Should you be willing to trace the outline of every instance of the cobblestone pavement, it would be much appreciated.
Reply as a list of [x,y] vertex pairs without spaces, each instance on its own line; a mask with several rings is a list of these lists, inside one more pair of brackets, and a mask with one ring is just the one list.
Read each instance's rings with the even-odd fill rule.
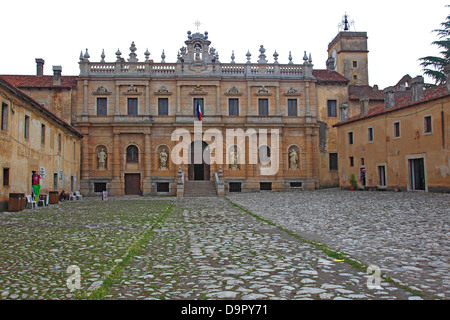
[[[314,192],[234,194],[224,198],[111,198],[107,201],[88,199],[14,213],[0,213],[0,299],[68,299],[87,298],[110,299],[166,299],[170,300],[229,299],[237,300],[280,299],[448,299],[449,295],[449,229],[448,224],[449,196],[441,194],[348,192],[337,190],[323,190]],[[383,274],[392,275],[393,280],[381,277],[379,286],[373,288],[367,284],[377,284],[376,274],[369,274],[365,268],[370,264],[377,265]],[[66,272],[69,266],[77,266],[80,271],[80,288],[73,288],[75,273]]]

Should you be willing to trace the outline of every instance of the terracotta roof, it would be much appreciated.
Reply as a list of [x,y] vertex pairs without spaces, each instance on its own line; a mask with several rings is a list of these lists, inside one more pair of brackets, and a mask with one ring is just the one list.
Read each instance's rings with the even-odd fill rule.
[[402,109],[415,106],[423,103],[445,97],[450,95],[445,84],[430,88],[424,91],[424,99],[416,102],[412,101],[412,91],[395,91],[395,105],[393,108],[385,109],[384,103],[369,109],[368,114],[365,116],[358,115],[350,118],[348,120],[337,123],[332,127],[338,127],[350,123],[381,115],[392,112]]
[[342,84],[346,84],[350,81],[349,80],[337,72],[335,71],[334,71],[315,69],[312,73],[315,78],[320,82],[341,82]]
[[35,100],[27,94],[21,90],[8,80],[6,76],[0,75],[0,85],[8,90],[14,94],[20,97],[29,103],[37,110],[41,113],[49,117],[54,121],[68,130],[73,133],[80,138],[83,138],[83,135],[79,132],[71,125],[60,118],[41,104]]
[[352,100],[358,100],[363,97],[368,98],[373,101],[374,100],[384,100],[384,94],[382,90],[378,90],[368,85],[349,85],[348,89],[349,99]]
[[30,75],[1,75],[1,77],[13,85],[18,88],[51,88],[55,87],[71,88],[76,86],[77,82],[78,76],[61,76],[61,86],[53,86],[53,76],[44,76]]

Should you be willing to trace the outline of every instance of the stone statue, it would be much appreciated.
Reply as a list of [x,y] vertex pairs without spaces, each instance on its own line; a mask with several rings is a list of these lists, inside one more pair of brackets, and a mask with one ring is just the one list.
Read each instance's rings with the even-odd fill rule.
[[169,169],[167,167],[168,155],[164,148],[162,149],[159,155],[160,162],[160,166],[161,170],[165,170]]
[[235,147],[230,154],[231,170],[238,170],[238,153]]
[[296,150],[292,148],[289,153],[289,168],[290,170],[294,170],[298,169],[298,155]]
[[104,150],[104,148],[102,148],[98,154],[99,164],[99,169],[101,170],[105,170],[106,168],[106,164],[107,154]]

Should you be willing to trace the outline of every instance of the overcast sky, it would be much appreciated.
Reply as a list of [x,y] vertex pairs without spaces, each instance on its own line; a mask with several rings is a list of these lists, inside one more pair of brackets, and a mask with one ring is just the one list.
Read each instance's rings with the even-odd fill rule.
[[63,75],[79,75],[79,53],[88,49],[93,62],[100,61],[103,48],[108,62],[115,62],[115,52],[120,49],[123,58],[127,59],[131,42],[135,41],[139,61],[145,61],[144,52],[148,49],[154,62],[160,62],[163,49],[166,55],[166,62],[176,62],[177,53],[187,38],[187,31],[197,32],[195,21],[201,21],[199,32],[208,31],[211,44],[219,53],[219,60],[223,63],[229,63],[234,49],[237,63],[245,63],[248,49],[252,55],[252,62],[257,62],[260,45],[264,45],[269,63],[273,62],[273,52],[278,51],[280,63],[287,63],[290,50],[295,63],[303,63],[303,52],[311,53],[315,69],[326,69],[327,46],[339,31],[338,26],[346,12],[354,23],[350,31],[366,31],[368,35],[369,59],[369,85],[379,84],[380,89],[395,84],[406,74],[413,76],[423,74],[417,59],[427,55],[438,55],[438,49],[430,43],[438,38],[432,31],[440,26],[450,12],[450,8],[445,7],[447,1],[439,0],[420,1],[416,0],[383,0],[375,1],[331,0],[311,1],[291,0],[261,1],[237,0],[217,1],[193,0],[189,1],[169,0],[108,0],[72,1],[38,0],[3,0],[0,4],[1,37],[0,64],[0,74],[36,74],[35,58],[45,59],[44,74],[52,75],[52,65],[61,65]]

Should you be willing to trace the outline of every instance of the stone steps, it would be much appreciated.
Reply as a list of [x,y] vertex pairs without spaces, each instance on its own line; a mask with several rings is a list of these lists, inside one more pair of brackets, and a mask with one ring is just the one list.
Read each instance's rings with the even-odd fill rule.
[[186,181],[184,187],[184,196],[187,197],[213,197],[217,196],[217,194],[214,181]]

